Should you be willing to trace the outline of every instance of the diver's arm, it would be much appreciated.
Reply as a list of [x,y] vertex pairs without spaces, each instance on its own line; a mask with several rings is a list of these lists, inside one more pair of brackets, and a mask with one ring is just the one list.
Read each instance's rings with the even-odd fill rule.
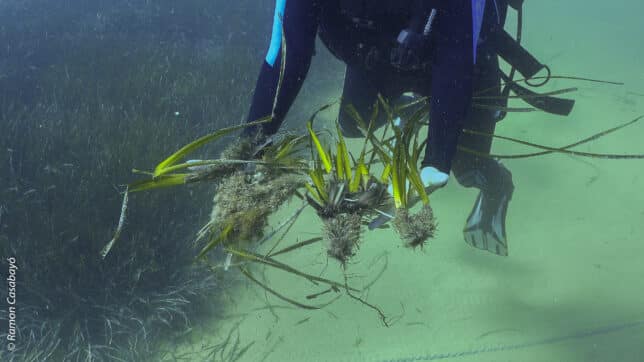
[[452,0],[444,3],[443,8],[439,8],[433,30],[436,41],[432,70],[432,76],[430,110],[430,123],[428,133],[428,141],[422,167],[431,166],[447,174],[450,172],[451,162],[456,150],[458,138],[462,130],[464,120],[471,104],[474,55],[473,39],[472,10],[471,0]]
[[[318,6],[316,0],[276,0],[276,5],[272,36],[269,49],[260,71],[247,120],[251,122],[271,115],[278,86],[282,61],[282,28],[286,45],[286,58],[283,78],[274,112],[273,121],[262,126],[264,134],[269,135],[274,134],[278,129],[299,91],[308,71],[313,53],[318,21]],[[250,128],[245,131],[246,136],[254,134],[259,128]]]

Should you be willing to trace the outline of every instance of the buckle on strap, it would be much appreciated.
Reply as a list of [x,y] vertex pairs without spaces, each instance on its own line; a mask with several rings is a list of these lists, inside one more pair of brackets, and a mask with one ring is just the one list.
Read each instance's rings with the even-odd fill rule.
[[374,30],[375,28],[375,22],[372,20],[363,18],[355,17],[351,17],[351,20],[353,24],[357,27],[365,29]]

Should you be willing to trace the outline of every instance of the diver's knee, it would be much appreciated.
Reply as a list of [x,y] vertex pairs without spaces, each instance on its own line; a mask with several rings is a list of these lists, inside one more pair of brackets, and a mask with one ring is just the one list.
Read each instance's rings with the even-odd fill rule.
[[457,159],[453,162],[452,169],[454,176],[458,183],[467,188],[472,187],[494,193],[501,192],[512,192],[514,187],[512,172],[499,162],[492,159],[475,158],[469,160]]
[[348,115],[341,115],[338,121],[340,130],[343,136],[347,138],[356,138],[363,137],[363,134],[358,127],[357,122],[349,117]]
[[473,187],[480,188],[486,183],[485,176],[479,169],[475,168],[466,169],[457,167],[458,166],[452,165],[452,172],[454,177],[461,186],[468,188]]
[[473,158],[464,158],[461,152],[457,152],[457,153],[452,162],[451,170],[454,177],[458,183],[465,187],[471,187],[480,182],[476,181],[482,177],[474,166],[476,163]]

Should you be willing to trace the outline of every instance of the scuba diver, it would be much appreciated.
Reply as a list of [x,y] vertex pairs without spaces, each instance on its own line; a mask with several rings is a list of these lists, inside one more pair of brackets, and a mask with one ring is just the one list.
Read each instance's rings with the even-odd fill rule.
[[[340,129],[345,137],[363,137],[355,120],[347,113],[346,106],[351,105],[363,118],[368,120],[379,94],[393,104],[407,92],[429,97],[429,122],[426,149],[420,168],[420,174],[425,187],[432,191],[446,185],[451,171],[462,187],[476,187],[480,191],[463,231],[465,241],[472,246],[500,255],[508,255],[505,221],[508,206],[514,188],[510,171],[496,160],[483,156],[490,153],[492,137],[463,132],[464,128],[490,135],[494,133],[496,122],[504,118],[508,92],[501,87],[501,79],[518,95],[535,94],[511,81],[499,68],[499,55],[528,79],[547,68],[531,56],[503,29],[509,5],[519,10],[523,0],[276,0],[271,41],[257,81],[248,116],[248,122],[271,116],[271,122],[246,128],[242,136],[258,145],[270,141],[270,136],[276,133],[305,80],[315,49],[316,34],[333,55],[347,64],[339,116]],[[568,114],[572,105],[555,98],[545,97],[531,102],[535,107],[557,114]],[[472,103],[473,94],[484,94],[487,102],[481,105]],[[283,53],[286,57],[283,71],[281,66]],[[287,51],[282,52],[282,40]]]

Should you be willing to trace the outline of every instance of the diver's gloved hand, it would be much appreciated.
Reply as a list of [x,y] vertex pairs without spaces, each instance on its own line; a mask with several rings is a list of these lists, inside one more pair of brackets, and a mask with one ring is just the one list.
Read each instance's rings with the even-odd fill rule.
[[[428,194],[446,185],[449,179],[449,175],[431,166],[426,166],[421,169],[420,173],[420,177],[423,184]],[[393,186],[391,183],[388,187],[388,191],[390,195],[393,195]],[[409,189],[409,184],[407,180],[407,186]]]
[[245,131],[235,140],[230,143],[222,152],[221,157],[225,159],[242,160],[250,160],[261,159],[267,147],[269,147],[273,144],[273,140],[271,136],[264,135],[259,129],[255,132]]
[[429,194],[433,191],[446,185],[449,179],[449,175],[431,166],[421,168],[420,177],[422,181]]
[[424,53],[424,47],[426,40],[425,36],[410,29],[403,29],[399,34],[397,40],[398,46],[391,50],[390,61],[394,67],[404,70],[409,70],[417,68],[421,66]]
[[[426,166],[420,169],[420,178],[428,193],[430,193],[441,187],[445,186],[448,180],[449,175],[431,166]],[[393,120],[393,126],[401,130],[404,126],[404,120],[398,117]],[[393,195],[393,186],[390,184],[388,187],[388,191],[390,195]],[[394,139],[392,146],[395,146],[395,141]],[[409,188],[409,184],[407,182],[407,188]]]
[[[421,180],[428,194],[446,185],[449,177],[449,175],[440,171],[433,167],[429,166],[422,168],[420,174]],[[394,214],[393,210],[387,210],[391,214],[383,213],[369,223],[368,227],[371,230],[378,228],[390,221]],[[390,183],[388,190],[389,195],[393,197],[393,187]],[[418,201],[418,199],[412,201],[410,207]],[[409,183],[407,180],[407,186],[409,189]]]

